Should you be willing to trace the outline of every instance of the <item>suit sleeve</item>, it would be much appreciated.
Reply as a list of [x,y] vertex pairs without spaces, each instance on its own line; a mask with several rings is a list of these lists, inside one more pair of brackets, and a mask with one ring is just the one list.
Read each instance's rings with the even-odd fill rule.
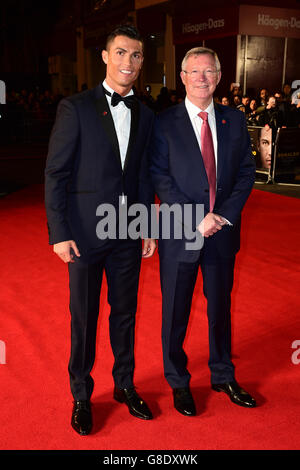
[[141,168],[139,176],[139,201],[144,204],[145,204],[147,208],[154,202],[154,189],[150,174],[149,149],[151,134],[153,123],[154,116],[151,115],[151,119],[149,121],[149,129],[147,135],[143,153],[141,161]]
[[255,161],[252,154],[250,138],[243,113],[241,113],[241,125],[242,127],[240,149],[240,162],[236,177],[231,191],[229,197],[224,200],[220,207],[218,207],[217,213],[225,218],[234,224],[239,220],[242,210],[252,190],[255,180]]
[[139,175],[139,202],[143,204],[147,208],[146,219],[144,227],[147,227],[147,231],[143,231],[142,238],[156,238],[152,236],[152,225],[153,219],[151,215],[152,211],[154,210],[155,194],[154,188],[150,174],[149,149],[151,135],[153,126],[154,114],[151,113],[151,117],[149,120],[149,127],[147,135],[143,153],[141,161],[141,167]]
[[64,241],[73,239],[72,234],[67,219],[67,185],[71,178],[74,162],[79,133],[79,126],[78,117],[74,106],[69,100],[63,99],[59,104],[55,123],[50,137],[48,153],[45,172],[45,202],[49,235],[49,243],[53,244]]

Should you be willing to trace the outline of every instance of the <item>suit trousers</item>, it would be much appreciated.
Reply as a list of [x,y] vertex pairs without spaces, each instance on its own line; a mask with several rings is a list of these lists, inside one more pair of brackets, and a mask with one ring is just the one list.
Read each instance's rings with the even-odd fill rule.
[[207,311],[209,335],[209,359],[208,363],[211,374],[211,383],[224,383],[234,380],[234,366],[231,360],[231,294],[233,283],[235,257],[229,258],[221,258],[215,250],[207,250],[204,245],[197,262],[184,262],[163,258],[160,261],[162,296],[162,337],[164,368],[164,373],[169,385],[173,388],[188,387],[191,376],[187,368],[188,359],[183,347],[190,315],[195,286],[200,266],[202,272],[203,286],[203,291],[207,301]]
[[111,346],[114,356],[113,376],[115,384],[120,388],[127,388],[133,385],[135,316],[137,305],[137,297],[141,258],[141,240],[110,240],[100,249],[92,251],[80,257],[75,257],[75,262],[69,264],[70,311],[71,315],[71,352],[68,370],[69,370],[71,391],[75,400],[89,400],[92,394],[94,386],[94,381],[91,374],[95,359],[97,323],[99,314],[99,303],[103,272],[105,272],[108,288],[108,302],[111,308],[109,319],[109,329]]

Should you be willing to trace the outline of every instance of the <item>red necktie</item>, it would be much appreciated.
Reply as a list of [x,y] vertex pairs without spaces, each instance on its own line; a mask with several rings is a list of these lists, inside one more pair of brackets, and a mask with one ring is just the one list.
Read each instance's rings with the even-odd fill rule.
[[213,141],[210,127],[208,121],[208,112],[201,112],[197,115],[200,116],[203,121],[201,128],[201,151],[206,171],[209,184],[210,204],[210,212],[212,212],[214,207],[215,200],[216,194],[216,168],[214,150]]

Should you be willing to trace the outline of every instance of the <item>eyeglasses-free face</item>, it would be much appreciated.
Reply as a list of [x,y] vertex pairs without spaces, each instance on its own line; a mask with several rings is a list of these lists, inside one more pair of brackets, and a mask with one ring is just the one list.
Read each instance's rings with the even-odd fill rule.
[[129,92],[138,76],[143,62],[143,47],[140,41],[120,35],[115,38],[110,44],[107,50],[102,50],[102,57],[105,64],[107,65],[106,78],[107,84],[118,93],[124,96]]

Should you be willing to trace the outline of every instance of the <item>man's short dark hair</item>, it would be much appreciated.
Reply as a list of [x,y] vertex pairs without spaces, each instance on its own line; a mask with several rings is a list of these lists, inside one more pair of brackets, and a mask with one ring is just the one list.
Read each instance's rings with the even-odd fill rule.
[[130,24],[123,24],[125,25],[120,25],[118,26],[108,35],[106,43],[106,51],[108,48],[110,43],[118,36],[125,36],[131,39],[137,40],[141,42],[143,45],[143,41],[141,36],[137,29],[132,25]]

